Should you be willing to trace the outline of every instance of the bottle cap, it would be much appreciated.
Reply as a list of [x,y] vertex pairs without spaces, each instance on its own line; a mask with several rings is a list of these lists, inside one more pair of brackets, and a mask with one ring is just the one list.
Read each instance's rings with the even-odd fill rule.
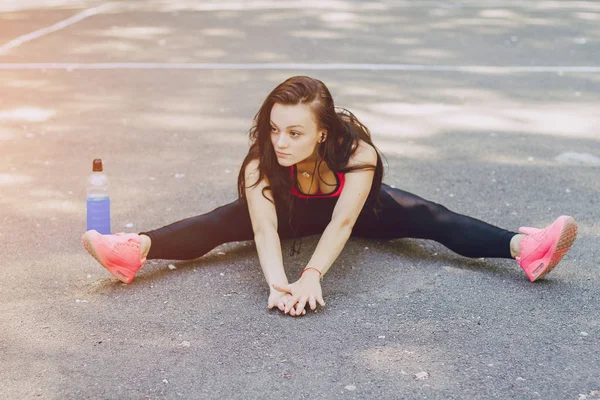
[[93,170],[94,172],[103,171],[103,167],[102,160],[100,159],[94,159],[93,164]]

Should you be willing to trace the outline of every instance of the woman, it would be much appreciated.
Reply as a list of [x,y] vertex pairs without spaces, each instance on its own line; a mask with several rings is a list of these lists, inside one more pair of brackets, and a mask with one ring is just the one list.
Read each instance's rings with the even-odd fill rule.
[[[268,308],[276,307],[293,316],[305,315],[307,302],[312,310],[325,305],[319,281],[339,255],[350,236],[387,239],[412,237],[436,240],[460,255],[471,257],[515,258],[531,281],[542,278],[559,262],[576,238],[577,226],[573,218],[563,215],[545,229],[522,227],[519,233],[511,232],[463,215],[457,214],[440,205],[382,183],[383,166],[379,152],[373,144],[369,130],[348,111],[335,107],[331,94],[321,81],[308,77],[293,77],[278,85],[267,97],[255,117],[254,125],[249,132],[252,144],[240,170],[238,181],[238,200],[203,215],[189,218],[150,232],[109,235],[102,235],[92,230],[83,234],[82,241],[88,252],[121,281],[129,284],[147,259],[164,259],[187,260],[200,257],[218,245],[232,241],[255,240],[262,271],[270,288]],[[311,259],[298,280],[289,285],[283,266],[280,240],[301,237],[321,233],[321,238]]]

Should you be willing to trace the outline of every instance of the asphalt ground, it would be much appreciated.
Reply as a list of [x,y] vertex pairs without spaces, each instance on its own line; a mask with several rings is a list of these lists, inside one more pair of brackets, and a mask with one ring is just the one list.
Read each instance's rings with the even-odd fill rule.
[[[600,2],[385,2],[332,1],[306,2],[99,1],[2,0],[0,16],[0,399],[274,399],[284,397],[296,399],[591,399],[600,397],[599,323],[600,151]],[[572,215],[579,223],[579,237],[559,266],[541,281],[531,284],[514,260],[466,259],[429,240],[404,239],[387,242],[351,238],[322,283],[326,308],[297,319],[266,308],[268,292],[253,242],[226,243],[196,261],[149,261],[130,285],[121,284],[84,251],[79,239],[85,230],[85,183],[93,158],[102,157],[111,183],[112,231],[140,232],[206,212],[236,199],[236,175],[248,147],[247,130],[264,97],[280,82],[292,75],[311,75],[326,82],[338,105],[348,107],[371,129],[375,142],[387,158],[384,182],[507,229],[547,225],[560,215]],[[290,282],[296,279],[318,242],[316,235],[304,240],[301,254],[289,257],[291,242],[283,241],[284,261]]]

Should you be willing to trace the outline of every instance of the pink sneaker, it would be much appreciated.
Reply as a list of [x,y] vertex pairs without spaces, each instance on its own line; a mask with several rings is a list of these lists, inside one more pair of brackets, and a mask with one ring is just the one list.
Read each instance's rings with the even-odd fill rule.
[[94,230],[90,230],[83,234],[82,239],[83,245],[86,249],[95,259],[118,279],[125,283],[129,283],[133,280],[136,273],[142,266],[147,259],[141,257],[141,239],[139,235],[134,233],[118,233],[114,235],[103,235]]
[[577,223],[571,216],[560,216],[555,222],[543,229],[524,227],[519,228],[519,232],[528,235],[522,239],[520,243],[520,256],[516,257],[516,260],[524,270],[531,282],[543,277],[555,267],[566,253],[576,238],[577,234]]

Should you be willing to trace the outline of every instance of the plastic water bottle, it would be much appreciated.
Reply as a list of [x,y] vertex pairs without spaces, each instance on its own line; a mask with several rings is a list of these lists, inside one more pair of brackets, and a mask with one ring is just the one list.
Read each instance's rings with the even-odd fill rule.
[[92,174],[88,176],[86,189],[87,193],[87,230],[95,230],[102,234],[111,234],[110,219],[110,200],[108,190],[109,183],[108,178],[103,172],[103,165],[101,159],[94,159],[93,164],[93,170]]

